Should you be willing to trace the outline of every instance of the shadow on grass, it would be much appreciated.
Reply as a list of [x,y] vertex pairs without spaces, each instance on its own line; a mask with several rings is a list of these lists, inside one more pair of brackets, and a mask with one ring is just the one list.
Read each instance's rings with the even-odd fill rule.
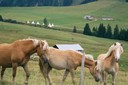
[[0,85],[22,85],[17,83],[16,82],[14,83],[3,80],[0,80]]

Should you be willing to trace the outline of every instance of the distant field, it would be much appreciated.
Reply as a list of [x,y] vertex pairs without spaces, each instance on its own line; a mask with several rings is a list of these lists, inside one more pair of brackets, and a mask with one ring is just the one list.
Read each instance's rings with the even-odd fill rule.
[[[104,23],[104,25],[110,24],[113,28],[114,28],[116,24],[118,24],[120,28],[127,28],[128,26],[128,15],[128,3],[121,2],[117,0],[103,0],[95,2],[94,2],[84,5],[75,6],[63,7],[0,7],[0,15],[4,16],[2,17],[8,19],[13,19],[15,20],[24,22],[29,20],[30,21],[41,21],[39,22],[43,23],[43,19],[46,17],[47,18],[49,23],[53,23],[58,27],[61,29],[70,29],[72,30],[75,25],[79,31],[80,30],[83,31],[83,27],[85,26],[85,23],[89,23],[91,27],[95,27],[94,26],[98,27],[100,23]],[[85,20],[82,18],[86,15],[90,15],[94,16],[98,20],[94,21]],[[102,17],[112,17],[115,19],[112,21],[105,21],[99,20]]]

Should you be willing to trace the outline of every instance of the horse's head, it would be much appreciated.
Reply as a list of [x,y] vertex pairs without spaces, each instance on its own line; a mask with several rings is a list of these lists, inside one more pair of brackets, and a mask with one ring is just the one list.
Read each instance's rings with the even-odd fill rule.
[[120,58],[120,56],[123,52],[123,48],[121,43],[117,42],[114,44],[113,45],[113,49],[112,47],[116,61],[118,62]]
[[37,49],[37,53],[41,60],[42,59],[46,59],[45,54],[45,52],[48,46],[48,44],[46,40],[42,40],[40,41],[39,42],[39,47]]
[[101,81],[101,77],[100,70],[98,67],[98,61],[94,61],[94,64],[89,68],[90,72],[94,78],[96,82],[97,82]]
[[98,64],[99,63],[96,59],[95,61],[92,55],[86,55],[86,59],[85,59],[86,61],[85,65],[88,69],[89,68],[91,74],[94,78],[96,82],[99,82],[101,79],[100,71],[98,67],[99,67]]

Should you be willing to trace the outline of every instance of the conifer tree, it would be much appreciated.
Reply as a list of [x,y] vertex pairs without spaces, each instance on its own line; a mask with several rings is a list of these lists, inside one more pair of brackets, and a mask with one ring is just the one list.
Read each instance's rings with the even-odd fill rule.
[[126,33],[125,29],[121,29],[120,33],[119,34],[119,39],[121,40],[125,40],[125,33]]
[[97,29],[98,28],[94,27],[93,26],[92,33],[93,36],[97,36]]
[[83,34],[87,35],[91,35],[91,31],[88,23],[87,22],[84,28]]
[[105,34],[106,38],[112,38],[112,30],[110,25],[108,23],[106,34],[106,36]]
[[98,37],[105,37],[106,31],[106,29],[104,25],[103,24],[102,22],[99,26],[97,34]]
[[125,34],[125,38],[127,39],[124,40],[128,41],[128,28]]
[[75,34],[77,31],[77,30],[76,26],[74,26],[73,31]]
[[44,18],[44,22],[43,20],[44,24],[44,27],[47,28],[48,27],[48,23],[47,18]]
[[3,19],[1,15],[0,16],[0,21],[3,21]]
[[117,24],[114,29],[113,39],[114,38],[115,39],[119,39],[119,29]]

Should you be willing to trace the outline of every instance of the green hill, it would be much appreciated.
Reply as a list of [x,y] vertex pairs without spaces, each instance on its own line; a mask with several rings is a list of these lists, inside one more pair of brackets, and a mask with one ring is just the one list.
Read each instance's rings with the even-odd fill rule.
[[[128,75],[127,77],[128,71],[128,56],[127,58],[128,52],[128,46],[127,42],[116,40],[107,39],[88,36],[81,34],[74,33],[68,32],[64,32],[55,30],[47,29],[36,27],[29,26],[16,24],[12,24],[8,23],[0,22],[0,43],[10,43],[18,39],[22,39],[30,37],[31,38],[43,39],[47,40],[50,46],[52,46],[58,43],[60,44],[69,43],[78,43],[85,49],[85,53],[90,54],[92,54],[95,58],[95,60],[97,56],[102,53],[106,53],[109,47],[115,42],[120,42],[123,44],[124,52],[121,57],[119,64],[120,64],[120,70],[117,79],[117,84],[115,85],[121,85],[119,84],[126,85],[127,85],[128,80],[127,82]],[[38,62],[36,61],[30,61],[29,64],[29,69],[31,74],[29,82],[29,84],[36,85],[37,82],[37,80],[39,85],[44,84],[43,76],[41,76],[41,74],[39,71]],[[61,78],[62,78],[63,71],[59,71],[53,70],[50,74],[54,82],[52,83],[57,84],[59,83]],[[16,81],[15,85],[22,85],[25,78],[25,76],[22,68],[18,68],[17,74]],[[96,83],[88,71],[88,69],[86,69],[85,78],[86,82],[85,80],[84,84],[94,85],[98,85],[100,84]],[[9,85],[11,84],[11,79],[9,78],[12,78],[11,74],[12,70],[11,72],[12,69],[8,69],[6,73],[5,71],[5,76],[4,81],[1,81],[0,84]],[[78,69],[75,74],[77,82],[77,84],[79,83],[80,69]],[[70,85],[73,83],[69,80],[71,79],[69,76],[65,83],[66,85]],[[111,80],[109,80],[109,83],[111,83]],[[13,82],[12,84],[13,85]]]
[[[4,19],[11,19],[23,22],[28,21],[40,21],[40,23],[43,23],[43,19],[46,17],[47,18],[49,23],[53,23],[55,24],[55,28],[66,30],[71,30],[72,32],[73,26],[76,26],[78,31],[83,31],[83,26],[84,28],[85,23],[89,23],[91,27],[96,26],[97,26],[101,23],[104,23],[105,25],[109,24],[113,27],[115,27],[116,24],[118,24],[120,28],[126,28],[127,30],[128,24],[128,15],[128,3],[120,2],[122,1],[112,0],[107,1],[105,0],[99,0],[99,1],[91,3],[84,5],[75,6],[65,7],[0,7],[0,16],[1,14]],[[10,42],[14,40],[29,37],[34,37],[44,39],[48,39],[46,40],[50,41],[50,45],[53,45],[57,43],[80,43],[86,49],[87,46],[88,48],[89,49],[85,51],[91,53],[92,53],[97,56],[97,54],[101,53],[103,50],[101,49],[107,50],[110,45],[116,41],[116,40],[103,39],[79,34],[75,34],[68,32],[63,32],[55,30],[50,30],[36,27],[19,25],[17,23],[16,25],[7,23],[2,23],[1,21],[0,26],[0,42]],[[89,15],[95,16],[98,20],[94,21],[96,20],[88,21],[90,20],[84,20],[82,16]],[[103,16],[110,16],[114,17],[114,20],[112,21],[107,21],[99,20],[100,16],[101,18]],[[93,48],[97,49],[96,45],[98,45],[98,47],[100,51],[96,52]],[[127,47],[127,45],[126,42],[123,42],[125,45]],[[125,58],[127,54],[128,53],[124,53]],[[101,47],[105,45],[107,47]],[[128,50],[126,47],[125,49]],[[106,41],[106,43],[103,42]]]
[[[56,26],[57,27],[61,29],[71,29],[71,31],[73,27],[76,26],[78,30],[83,31],[83,27],[85,26],[85,23],[89,23],[91,27],[95,27],[94,26],[98,27],[100,23],[104,23],[105,25],[109,24],[113,27],[115,27],[116,24],[118,24],[120,28],[127,28],[128,26],[127,21],[128,23],[128,10],[128,3],[118,1],[114,0],[108,0],[110,1],[102,0],[100,1],[94,2],[84,5],[75,6],[65,7],[0,7],[0,15],[4,16],[2,17],[8,19],[13,19],[15,20],[24,22],[29,20],[30,21],[41,21],[39,22],[43,23],[43,19],[46,17],[47,18],[49,23],[54,23]],[[91,21],[87,20],[85,20],[82,18],[86,15],[90,15],[95,17],[96,19]],[[104,21],[100,19],[103,17],[113,17],[114,20],[110,21]]]
[[[76,6],[62,7],[49,7],[51,6],[45,7],[0,7],[0,16],[1,14],[4,19],[11,19],[23,22],[28,21],[40,21],[40,23],[43,23],[43,19],[46,17],[50,23],[54,23],[55,24],[55,28],[66,30],[72,30],[75,25],[79,31],[83,31],[83,26],[84,28],[85,23],[89,23],[91,27],[96,26],[97,26],[101,23],[104,23],[105,25],[110,24],[113,28],[117,23],[120,28],[124,28],[128,29],[128,19],[128,11],[127,13],[128,7],[128,3],[124,3],[122,0],[116,1],[118,0],[108,0],[110,1],[102,0],[97,1],[99,2],[88,3],[90,4]],[[10,43],[18,39],[22,39],[30,37],[31,38],[43,39],[47,40],[50,46],[52,46],[59,43],[59,44],[68,43],[78,43],[85,49],[85,53],[94,55],[95,60],[98,55],[102,53],[106,53],[109,47],[115,42],[120,42],[123,44],[124,52],[121,56],[120,63],[119,61],[120,69],[116,82],[116,85],[127,85],[128,81],[127,79],[128,77],[128,56],[127,58],[128,52],[128,42],[117,40],[107,39],[90,36],[88,36],[81,34],[75,33],[56,30],[48,29],[37,27],[25,25],[7,23],[3,22],[0,22],[0,43]],[[29,64],[29,68],[31,76],[30,77],[29,84],[32,85],[36,85],[38,80],[38,85],[40,85],[44,84],[44,81],[42,76],[39,71],[38,62],[36,61],[30,61]],[[59,71],[53,70],[50,74],[52,78],[54,84],[58,85],[59,84],[63,74],[63,71]],[[94,16],[98,19],[103,16],[109,16],[114,17],[114,21],[91,20],[93,21],[85,20],[82,18],[86,15],[90,15]],[[24,82],[25,76],[23,70],[24,69],[19,68],[17,72],[16,83],[15,85],[23,85],[23,80]],[[10,85],[12,76],[11,75],[12,69],[8,69],[5,73],[5,75],[4,80],[0,81],[0,85]],[[99,83],[96,83],[86,68],[85,71],[85,80],[84,84],[87,85],[99,85]],[[80,76],[80,69],[78,69],[75,74],[76,80],[78,85]],[[69,78],[65,81],[64,85],[70,85],[72,84],[70,76]],[[108,81],[109,85],[111,82],[111,77]],[[14,83],[11,84],[14,85]]]
[[[95,58],[101,53],[105,53],[108,49],[113,43],[118,41],[119,42],[123,43],[124,45],[124,49],[125,51],[123,55],[125,57],[121,57],[122,63],[119,63],[123,65],[122,69],[122,70],[126,70],[126,68],[124,69],[123,67],[127,67],[128,65],[127,60],[126,62],[127,58],[127,54],[128,56],[127,50],[128,52],[128,46],[127,42],[116,40],[107,39],[94,37],[90,36],[86,36],[82,34],[73,33],[69,32],[65,32],[54,30],[41,28],[29,26],[23,25],[13,24],[0,22],[0,43],[8,42],[9,43],[14,41],[14,40],[26,38],[30,37],[31,38],[35,38],[44,39],[48,41],[50,45],[51,46],[52,46],[58,43],[60,44],[67,43],[77,43],[81,44],[81,45],[85,50],[86,53],[92,54],[96,57]],[[105,40],[105,44],[104,42]]]

